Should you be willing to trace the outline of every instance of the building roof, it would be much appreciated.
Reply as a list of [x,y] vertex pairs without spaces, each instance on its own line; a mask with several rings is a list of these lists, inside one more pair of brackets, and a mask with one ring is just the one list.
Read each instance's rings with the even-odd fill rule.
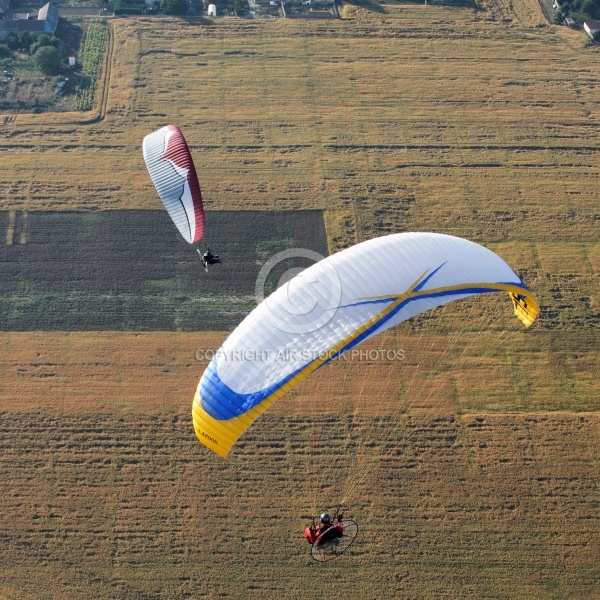
[[5,22],[8,33],[28,32],[35,33],[42,33],[45,31],[44,26],[44,22],[36,19],[20,19],[16,20],[6,20]]
[[58,3],[54,2],[47,2],[39,11],[38,16],[38,20],[44,20],[51,26],[52,30],[55,30],[58,24],[59,16],[59,7]]
[[59,5],[55,2],[49,2],[40,9],[37,14],[33,13],[8,13],[3,20],[4,26],[4,30],[8,32],[16,32],[28,31],[34,33],[42,33],[50,30],[53,34],[58,24],[59,16]]

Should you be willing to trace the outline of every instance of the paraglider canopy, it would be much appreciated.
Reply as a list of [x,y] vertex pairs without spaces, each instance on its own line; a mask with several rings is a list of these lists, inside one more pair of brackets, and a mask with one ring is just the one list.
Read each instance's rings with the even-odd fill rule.
[[193,423],[198,439],[216,453],[225,456],[238,437],[270,404],[314,371],[362,342],[399,323],[454,300],[487,293],[507,292],[513,303],[516,316],[527,326],[532,324],[538,314],[538,306],[531,292],[506,262],[492,251],[462,238],[434,233],[403,233],[381,237],[359,244],[320,261],[291,279],[257,306],[225,341],[209,364],[200,381],[193,403]]
[[174,125],[168,125],[143,138],[143,155],[149,173],[159,195],[167,211],[183,237],[188,243],[193,244],[198,242],[202,239],[204,232],[204,213],[201,192],[194,164],[186,141],[180,130]]

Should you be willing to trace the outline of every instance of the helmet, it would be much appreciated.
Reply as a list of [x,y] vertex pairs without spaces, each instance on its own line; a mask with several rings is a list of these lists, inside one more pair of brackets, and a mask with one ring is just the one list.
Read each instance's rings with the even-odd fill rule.
[[330,523],[331,521],[329,514],[325,513],[323,513],[320,517],[320,519],[321,523],[326,524]]

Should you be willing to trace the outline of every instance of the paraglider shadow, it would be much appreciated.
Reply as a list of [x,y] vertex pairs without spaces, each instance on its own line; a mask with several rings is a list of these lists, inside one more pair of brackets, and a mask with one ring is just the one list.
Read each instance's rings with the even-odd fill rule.
[[372,12],[382,13],[387,13],[387,10],[382,6],[375,2],[371,0],[345,0],[344,3],[354,6],[359,7]]
[[200,16],[190,17],[180,18],[180,22],[181,26],[188,26],[194,28],[199,24],[205,26],[214,26],[215,24],[214,20],[206,17]]
[[[486,11],[479,6],[475,0],[396,0],[395,4],[404,4],[408,5],[421,4],[435,4],[452,8],[471,8],[480,11]],[[344,3],[354,6],[362,8],[369,11],[383,14],[387,14],[388,12],[384,6],[378,4],[376,0],[344,0]]]

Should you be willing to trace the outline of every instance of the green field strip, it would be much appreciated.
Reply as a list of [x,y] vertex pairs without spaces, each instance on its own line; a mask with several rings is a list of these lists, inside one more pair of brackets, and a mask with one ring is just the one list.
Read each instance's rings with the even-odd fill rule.
[[[281,250],[296,248],[309,249],[327,257],[328,251],[322,211],[243,212],[207,212],[207,242],[223,257],[223,263],[205,272],[195,250],[180,238],[166,211],[143,211],[59,212],[0,211],[0,228],[12,233],[19,243],[0,247],[0,262],[3,278],[0,294],[0,330],[9,331],[99,331],[110,330],[133,331],[220,331],[232,329],[256,306],[255,283],[260,269],[266,260]],[[293,264],[277,265],[272,275],[277,276]],[[297,266],[309,266],[298,259]]]

